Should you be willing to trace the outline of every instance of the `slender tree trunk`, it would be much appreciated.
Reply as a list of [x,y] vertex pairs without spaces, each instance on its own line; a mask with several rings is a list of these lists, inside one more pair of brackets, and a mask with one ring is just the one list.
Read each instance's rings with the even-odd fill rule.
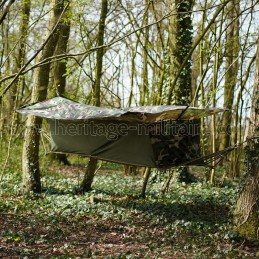
[[[48,96],[51,97],[59,95],[63,95],[65,93],[66,81],[67,64],[66,60],[60,60],[62,61],[58,61],[53,64],[53,79],[51,84],[49,88],[49,92]],[[54,55],[66,54],[67,53],[67,49],[70,32],[70,20],[67,14],[66,17],[64,15],[65,20],[60,30],[58,42],[55,51]],[[51,155],[51,159],[56,160],[60,163],[64,164],[65,165],[70,165],[70,163],[67,158],[66,154],[57,153],[57,154],[53,153],[49,155]],[[68,11],[65,13],[69,13],[69,9]]]
[[[100,96],[101,91],[100,90],[101,81],[103,64],[104,49],[102,48],[101,48],[97,50],[97,54],[96,61],[97,61],[96,66],[96,72],[94,88],[94,105],[96,106],[100,106],[101,99]],[[100,16],[98,32],[97,40],[98,42],[98,46],[102,46],[104,43],[105,23],[108,11],[108,1],[106,0],[102,0],[101,12]]]
[[[65,92],[66,83],[67,75],[66,77],[67,67],[67,61],[66,59],[55,62],[53,65],[53,79],[52,84],[49,88],[49,92],[48,96],[51,97],[59,95],[63,95]],[[64,21],[59,33],[59,36],[57,45],[54,54],[55,55],[67,54],[67,48],[69,39],[70,31],[70,20],[67,14],[66,17],[64,16],[65,21]],[[69,10],[67,10],[67,13],[69,13]]]
[[[218,50],[215,46],[214,54],[215,53],[213,70],[212,89],[211,88],[212,96],[212,107],[215,107],[216,105],[216,90],[217,86],[218,70],[219,66],[218,62],[219,56]],[[211,120],[211,135],[212,135],[211,139],[212,153],[215,153],[216,151],[216,119],[215,114],[213,114]],[[210,177],[210,183],[213,185],[215,181],[215,162],[213,159],[212,163],[212,167]],[[216,39],[216,32],[217,28],[215,25],[215,31],[214,36],[215,34],[215,41]]]
[[247,165],[245,179],[245,183],[243,189],[237,202],[236,207],[234,213],[234,222],[236,226],[237,231],[244,237],[248,239],[255,240],[259,240],[259,213],[258,215],[259,207],[259,41],[258,39],[257,51],[256,70],[256,74],[253,92],[251,112],[249,130],[249,136],[247,146],[245,151],[246,153],[246,161]]
[[124,174],[127,175],[132,175],[130,176],[137,175],[139,173],[140,169],[140,167],[132,165],[124,165]]
[[[192,24],[191,15],[193,4],[192,0],[185,1],[177,0],[169,1],[169,5],[176,14],[171,16],[169,20],[169,34],[170,68],[170,75],[171,73],[170,83],[172,84],[185,58],[189,53],[192,47]],[[182,105],[188,105],[190,102],[191,94],[192,90],[191,85],[191,57],[183,69],[176,83],[173,87],[172,100],[168,100],[167,104]]]
[[171,180],[173,177],[174,173],[174,169],[170,170],[169,169],[169,173],[168,177],[164,183],[161,191],[161,195],[163,195],[167,192],[168,192]]
[[16,0],[10,0],[3,11],[2,15],[1,13],[0,21],[0,25],[2,24],[6,17],[9,12],[12,5],[15,1]]
[[229,2],[227,13],[228,26],[226,38],[226,72],[225,76],[224,99],[224,107],[230,109],[230,110],[224,112],[223,114],[221,130],[220,137],[220,144],[219,149],[222,150],[229,146],[230,146],[230,142],[231,138],[230,131],[232,120],[232,112],[231,110],[233,105],[235,86],[236,86],[238,69],[238,62],[237,58],[239,53],[240,48],[239,43],[239,20],[238,18],[240,10],[239,9],[239,0],[233,0]]
[[[160,68],[156,66],[153,67],[153,78],[152,91],[150,94],[151,103],[154,105],[158,105],[161,104],[162,99],[162,95],[164,80],[165,67],[164,64],[164,54],[165,50],[164,43],[164,35],[166,30],[165,27],[164,23],[157,23],[156,26],[157,33],[154,35],[155,41],[155,48],[158,54],[160,55],[157,55],[156,62],[161,65],[161,68]],[[163,8],[164,4],[162,0],[157,0],[159,1],[153,1],[151,2],[153,15],[156,21],[162,19],[163,15]]]
[[132,56],[130,62],[131,62],[131,66],[130,83],[130,92],[127,105],[129,107],[131,106],[134,92],[134,81],[136,74],[135,58],[136,58],[138,42],[136,43],[136,47],[132,47],[131,53],[132,51]]
[[[142,87],[140,93],[140,105],[145,105],[147,99],[148,93],[148,52],[147,54],[148,49],[149,37],[149,27],[145,28],[144,39],[143,59],[142,78]],[[143,24],[144,26],[148,24],[148,13],[149,15],[148,9],[145,14],[144,20]],[[148,6],[148,0],[145,0],[145,5]]]
[[[220,42],[219,40],[218,45],[215,45],[214,50],[213,49],[214,53],[213,72],[212,85],[211,89],[212,97],[212,107],[216,107],[216,93],[218,77],[219,64],[220,54],[218,50],[220,49]],[[216,118],[215,114],[213,114],[211,120],[211,149],[212,153],[216,153]],[[211,165],[212,167],[210,174],[210,182],[213,186],[215,182],[215,173],[216,175],[215,166],[215,161],[213,160]],[[215,43],[217,39],[217,31],[218,29],[215,23],[214,30],[214,39]],[[222,24],[221,22],[220,29],[220,36],[221,34],[222,28]],[[221,17],[223,18],[223,12]]]
[[[205,106],[205,97],[204,88],[203,77],[204,69],[203,71],[204,59],[204,43],[202,40],[201,43],[199,45],[199,52],[200,56],[199,63],[199,75],[201,80],[200,84],[201,98],[201,107],[204,108]],[[207,149],[208,145],[207,144],[207,140],[205,132],[205,119],[203,116],[201,119],[201,131],[200,129],[201,135],[201,139],[202,155],[205,156],[206,154]],[[202,17],[202,22],[200,36],[203,33],[206,19],[207,10],[207,0],[205,0],[204,7],[204,9]]]
[[[38,117],[33,116],[29,116],[26,125],[23,148],[23,154],[22,158],[23,164],[23,188],[24,192],[41,192],[40,170],[39,167],[39,153],[40,131],[42,123],[42,119]],[[60,29],[62,27],[62,23],[60,21],[59,26],[55,27],[59,20],[62,13],[64,9],[64,5],[67,1],[53,0],[52,2],[53,8],[49,24],[49,30],[52,34],[44,48],[41,53],[38,61],[44,60],[44,59],[52,56],[58,41]],[[31,98],[31,103],[45,100],[47,95],[47,91],[49,79],[50,68],[50,64],[46,64],[41,66],[35,70],[33,81],[33,86]],[[56,28],[53,32],[53,28]]]
[[[5,66],[4,67],[5,71],[11,71],[11,64],[10,59],[5,60],[7,61],[3,65],[4,56],[7,56],[10,52],[11,47],[9,46],[11,45],[9,40],[8,39],[10,36],[10,31],[9,18],[10,14],[8,13],[7,12],[5,17],[6,21],[2,24],[1,25],[2,50],[0,54],[1,63],[1,67]],[[9,103],[8,96],[1,96],[2,105],[3,109],[0,111],[1,113],[0,130],[2,133],[4,137],[8,131],[9,127],[8,126],[10,122]],[[0,74],[2,71],[2,69],[0,69]]]
[[86,192],[91,190],[91,187],[95,173],[97,165],[98,160],[94,158],[90,158],[90,159],[87,166],[83,180],[81,184],[81,190],[82,192]]
[[142,187],[141,196],[143,198],[147,197],[146,196],[146,189],[148,182],[149,179],[151,174],[151,168],[145,168],[144,178]]
[[[101,48],[97,50],[96,65],[96,72],[94,88],[94,100],[93,102],[95,106],[100,106],[101,101],[100,100],[100,89],[102,72],[103,64],[103,60],[104,50],[105,49]],[[96,169],[97,163],[97,159],[92,157],[90,159],[80,188],[82,192],[86,192],[91,190],[91,186],[93,181],[94,175]],[[100,17],[99,24],[97,40],[98,40],[98,46],[102,46],[104,44],[105,22],[107,16],[108,10],[108,1],[106,0],[102,0],[102,4]]]
[[[23,0],[21,4],[21,16],[19,32],[20,39],[16,62],[16,66],[14,70],[16,74],[21,68],[24,65],[26,57],[26,47],[28,35],[29,20],[31,7],[31,1],[29,0]],[[14,114],[15,119],[14,126],[18,125],[18,115],[17,113],[13,114],[14,110],[14,107],[17,107],[16,98],[19,91],[19,89],[23,88],[24,80],[23,78],[19,78],[10,89],[8,92],[8,112],[11,120]],[[10,124],[10,119],[9,122]]]
[[[235,144],[242,141],[241,138],[243,133],[239,131],[242,130],[243,126],[242,121],[242,98],[246,83],[249,78],[249,76],[251,72],[251,68],[256,59],[256,54],[251,60],[247,68],[246,67],[246,72],[244,80],[241,80],[241,86],[238,93],[235,108],[235,124],[233,132],[233,143]],[[234,178],[240,176],[240,172],[241,156],[243,152],[243,148],[241,147],[237,149],[236,149],[232,152],[231,161],[231,169],[230,167],[232,177]],[[241,70],[241,74],[242,76],[242,72]]]
[[[169,20],[169,44],[170,66],[170,84],[173,84],[175,78],[180,69],[182,63],[191,50],[192,46],[192,22],[191,15],[193,4],[192,0],[185,1],[177,0],[172,1],[168,1],[170,7],[176,14],[171,16]],[[191,66],[191,57],[182,70],[180,75],[174,86],[171,86],[173,90],[172,93],[172,101],[170,98],[170,93],[168,97],[167,104],[182,105],[189,105],[191,100],[192,87],[191,86],[192,81],[191,79],[192,75]],[[192,177],[189,172],[188,167],[179,167],[177,170],[178,179],[181,181],[190,182]]]

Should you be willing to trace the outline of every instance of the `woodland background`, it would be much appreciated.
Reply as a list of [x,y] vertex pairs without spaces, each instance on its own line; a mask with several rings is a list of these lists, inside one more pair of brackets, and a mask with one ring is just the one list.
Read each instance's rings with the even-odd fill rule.
[[[0,134],[1,160],[0,177],[2,208],[3,213],[16,214],[14,204],[9,206],[9,194],[18,196],[14,199],[31,200],[23,194],[46,193],[46,177],[53,177],[53,165],[57,166],[54,171],[63,176],[73,179],[73,175],[61,173],[71,164],[70,171],[74,172],[73,166],[82,174],[78,176],[78,192],[83,193],[91,190],[96,170],[100,169],[101,173],[111,166],[113,171],[123,175],[120,181],[126,181],[128,176],[133,181],[144,181],[138,188],[143,197],[153,195],[151,189],[146,190],[148,181],[164,183],[160,186],[158,198],[168,195],[165,205],[172,197],[170,191],[183,182],[193,187],[202,182],[210,190],[218,190],[226,185],[236,194],[230,206],[231,215],[225,215],[234,221],[237,233],[247,239],[258,240],[259,175],[258,164],[259,150],[258,146],[259,84],[259,42],[258,38],[259,26],[259,6],[257,0],[224,0],[220,1],[158,0],[129,1],[125,0],[79,1],[55,0],[2,0],[0,4]],[[224,107],[230,109],[221,114],[202,119],[201,130],[202,155],[208,155],[235,145],[238,146],[221,161],[213,160],[211,166],[217,165],[216,169],[194,168],[180,168],[166,172],[162,175],[154,170],[125,166],[102,164],[95,159],[88,160],[64,155],[46,155],[50,147],[46,138],[47,126],[41,119],[32,116],[27,119],[16,112],[17,107],[44,100],[61,94],[76,101],[92,105],[116,108],[145,105],[186,105],[198,107]],[[18,213],[23,213],[24,207],[19,205]],[[84,173],[77,167],[86,165]],[[15,237],[10,239],[15,242]]]

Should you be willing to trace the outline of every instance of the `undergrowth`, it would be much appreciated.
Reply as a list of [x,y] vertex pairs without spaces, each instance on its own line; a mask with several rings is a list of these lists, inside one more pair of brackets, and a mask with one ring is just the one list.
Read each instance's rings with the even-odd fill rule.
[[125,176],[121,171],[121,167],[105,162],[95,178],[92,191],[83,195],[77,192],[79,184],[83,176],[84,167],[73,160],[73,166],[68,167],[47,163],[42,170],[42,177],[43,193],[37,195],[33,194],[23,195],[21,191],[21,172],[19,163],[12,164],[7,167],[0,184],[0,258],[7,258],[152,258],[255,258],[257,252],[256,245],[243,240],[233,231],[232,222],[232,209],[238,195],[238,184],[232,183],[222,188],[213,187],[206,183],[199,182],[188,184],[173,182],[165,195],[161,195],[162,185],[166,179],[164,175],[160,173],[152,176],[147,189],[146,199],[140,199],[143,176]]

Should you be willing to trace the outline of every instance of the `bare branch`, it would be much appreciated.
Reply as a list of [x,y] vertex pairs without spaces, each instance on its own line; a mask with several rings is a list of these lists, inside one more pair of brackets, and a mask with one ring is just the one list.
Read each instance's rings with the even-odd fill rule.
[[4,95],[13,84],[18,78],[26,68],[31,62],[33,60],[37,57],[37,56],[44,48],[52,36],[55,32],[64,13],[67,9],[70,3],[68,2],[64,8],[56,24],[51,32],[45,41],[42,45],[37,51],[26,63],[15,76],[13,80],[9,83],[0,95],[0,96]]
[[0,24],[2,24],[5,18],[9,11],[11,6],[15,1],[16,0],[10,0],[10,1],[7,5],[3,12],[3,14],[1,18],[0,19]]

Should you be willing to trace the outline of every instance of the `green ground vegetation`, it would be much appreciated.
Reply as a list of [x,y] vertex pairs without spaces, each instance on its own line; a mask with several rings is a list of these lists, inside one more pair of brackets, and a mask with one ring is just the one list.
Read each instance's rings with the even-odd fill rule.
[[62,166],[42,156],[42,177],[43,193],[39,195],[31,194],[25,196],[21,192],[21,168],[20,161],[12,155],[2,177],[0,184],[0,257],[5,258],[189,258],[256,258],[258,243],[248,242],[237,235],[232,226],[232,210],[238,196],[239,184],[232,181],[226,181],[225,186],[213,187],[202,181],[204,174],[201,168],[196,168],[197,182],[190,184],[172,182],[168,191],[162,197],[161,190],[167,175],[160,172],[153,172],[147,189],[146,199],[139,198],[143,179],[141,175],[134,176],[124,175],[123,167],[109,163],[103,163],[95,178],[92,191],[83,195],[77,192],[85,169],[84,164],[85,158],[70,157],[73,166]]

